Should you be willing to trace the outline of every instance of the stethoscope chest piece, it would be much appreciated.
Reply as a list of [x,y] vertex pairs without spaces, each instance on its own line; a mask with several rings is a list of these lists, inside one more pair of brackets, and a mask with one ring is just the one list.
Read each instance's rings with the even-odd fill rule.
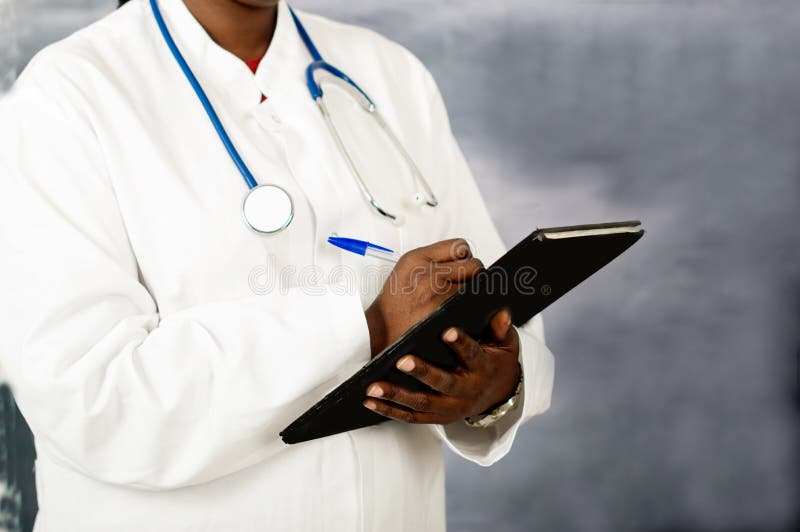
[[279,186],[272,184],[263,184],[252,189],[247,193],[242,206],[242,214],[246,223],[253,231],[263,234],[273,234],[281,231],[290,225],[294,216],[294,207],[292,199],[288,192]]

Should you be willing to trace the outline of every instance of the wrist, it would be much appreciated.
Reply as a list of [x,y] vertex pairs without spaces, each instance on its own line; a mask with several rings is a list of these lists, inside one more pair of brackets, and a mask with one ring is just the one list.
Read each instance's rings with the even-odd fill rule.
[[520,363],[516,361],[513,372],[513,379],[509,382],[511,383],[491,406],[483,411],[480,415],[487,415],[500,406],[504,404],[514,397],[517,393],[522,379],[522,368]]
[[518,361],[514,365],[515,370],[514,371],[513,386],[507,393],[504,400],[500,403],[504,403],[513,397],[518,393],[520,384],[522,383],[523,377],[522,364]]
[[515,390],[508,398],[485,413],[478,415],[469,417],[464,420],[465,424],[474,428],[484,428],[492,426],[509,413],[519,407],[523,390],[524,384],[523,376],[520,367],[519,378]]

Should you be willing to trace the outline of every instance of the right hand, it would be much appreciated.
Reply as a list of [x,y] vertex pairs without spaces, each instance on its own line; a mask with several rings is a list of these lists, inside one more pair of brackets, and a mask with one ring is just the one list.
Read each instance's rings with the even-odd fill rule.
[[402,256],[384,285],[380,294],[367,310],[366,315],[370,332],[372,356],[379,354],[383,349],[395,341],[414,325],[428,316],[447,299],[457,292],[462,284],[484,268],[480,260],[474,258],[467,242],[463,239],[451,239],[413,250]]

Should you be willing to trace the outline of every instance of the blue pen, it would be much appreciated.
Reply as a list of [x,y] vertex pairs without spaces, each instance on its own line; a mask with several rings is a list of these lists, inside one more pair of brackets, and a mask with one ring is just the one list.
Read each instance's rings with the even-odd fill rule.
[[398,254],[388,248],[360,240],[335,236],[332,236],[327,239],[329,243],[341,249],[364,256],[368,256],[377,258],[395,263],[399,260]]

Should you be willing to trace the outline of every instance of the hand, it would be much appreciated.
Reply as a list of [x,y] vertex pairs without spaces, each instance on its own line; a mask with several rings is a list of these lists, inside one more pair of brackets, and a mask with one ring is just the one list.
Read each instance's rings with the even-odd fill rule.
[[386,417],[410,423],[437,424],[447,424],[484,413],[510,399],[520,380],[521,370],[518,360],[520,347],[518,333],[511,323],[511,315],[506,309],[494,315],[490,323],[493,339],[491,343],[480,344],[457,328],[449,328],[443,335],[443,340],[448,343],[462,363],[455,371],[449,372],[428,363],[415,356],[407,355],[398,359],[397,368],[414,377],[431,388],[432,392],[416,392],[382,381],[371,384],[367,389],[368,399],[363,402],[364,406]]
[[408,329],[428,316],[457,291],[462,284],[483,269],[483,264],[477,259],[473,258],[468,243],[463,239],[454,239],[437,243],[410,251],[401,257],[379,295],[366,312],[367,322],[369,327],[372,353],[373,357],[404,334]]

